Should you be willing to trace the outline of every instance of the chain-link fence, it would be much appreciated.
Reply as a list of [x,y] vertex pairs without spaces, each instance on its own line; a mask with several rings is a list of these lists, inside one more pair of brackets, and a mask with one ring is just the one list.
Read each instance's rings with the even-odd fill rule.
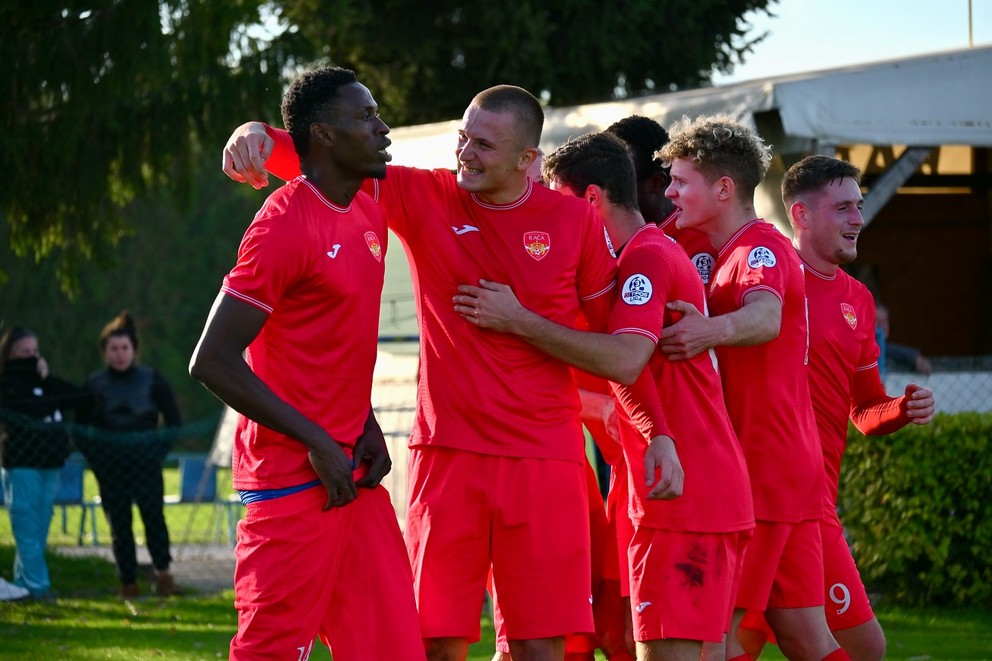
[[[166,454],[163,464],[165,511],[174,560],[172,568],[180,583],[206,591],[232,587],[234,530],[243,510],[237,495],[232,491],[229,457],[230,429],[215,418],[185,426],[179,435],[204,432],[200,427],[219,428],[212,452]],[[100,486],[86,456],[88,441],[78,442],[81,430],[68,426],[72,440],[71,451],[60,473],[59,490],[48,544],[58,553],[100,555],[112,561],[109,526],[102,510]],[[373,406],[390,448],[394,468],[382,483],[390,492],[401,526],[405,521],[407,441],[415,410],[417,359],[415,343],[389,346],[395,351],[380,353],[373,390]],[[935,392],[938,411],[949,413],[968,411],[992,412],[992,357],[930,359],[933,370],[929,375],[897,372],[888,373],[885,386],[890,394],[899,395],[910,382],[928,386]],[[150,574],[150,560],[143,522],[136,507],[133,520],[139,563]],[[132,471],[136,448],[118,454],[117,471]],[[14,543],[8,516],[0,517],[0,543]],[[152,438],[146,439],[148,455],[163,451],[159,440]],[[34,443],[40,452],[45,435],[41,433]],[[128,439],[132,444],[144,442],[138,437]],[[37,427],[49,424],[32,422]]]

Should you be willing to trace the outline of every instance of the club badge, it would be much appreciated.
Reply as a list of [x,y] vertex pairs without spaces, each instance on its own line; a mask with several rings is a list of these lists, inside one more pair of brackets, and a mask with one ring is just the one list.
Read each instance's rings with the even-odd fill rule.
[[371,253],[376,260],[380,262],[382,261],[382,248],[377,236],[374,232],[370,231],[365,233],[366,242]]
[[524,233],[523,238],[524,248],[530,256],[539,261],[545,257],[550,250],[550,235],[545,232],[532,231]]
[[857,328],[857,324],[858,322],[856,313],[853,307],[846,303],[841,303],[840,306],[842,314],[849,325],[853,330]]

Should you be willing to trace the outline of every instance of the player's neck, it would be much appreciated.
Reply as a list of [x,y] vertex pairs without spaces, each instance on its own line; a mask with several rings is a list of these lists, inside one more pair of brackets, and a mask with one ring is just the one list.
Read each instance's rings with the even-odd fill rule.
[[802,261],[815,271],[825,276],[833,276],[836,272],[838,268],[837,264],[831,261],[824,259],[808,246],[804,245],[802,241],[796,240],[794,244]]
[[743,227],[757,218],[753,204],[729,204],[722,212],[705,230],[711,243],[719,252],[733,236]]
[[496,206],[504,206],[515,202],[524,196],[531,184],[528,178],[525,175],[520,181],[516,182],[510,183],[496,190],[476,193],[477,198],[488,204]]
[[363,180],[346,176],[339,172],[334,172],[332,168],[322,167],[323,164],[315,163],[301,162],[301,174],[313,185],[332,203],[341,207],[348,207],[360,189]]
[[627,243],[633,234],[647,223],[639,211],[611,206],[603,212],[603,219],[612,244],[617,252]]

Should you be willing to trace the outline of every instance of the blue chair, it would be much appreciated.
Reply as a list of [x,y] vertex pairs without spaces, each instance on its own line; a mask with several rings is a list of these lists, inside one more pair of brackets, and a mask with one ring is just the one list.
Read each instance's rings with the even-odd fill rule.
[[179,494],[165,496],[164,501],[165,505],[194,504],[214,504],[225,516],[227,540],[232,545],[236,537],[235,529],[237,522],[241,515],[241,500],[225,500],[218,497],[217,490],[217,464],[210,463],[207,455],[184,455],[179,457],[178,467],[179,475]]
[[80,453],[74,452],[68,458],[59,473],[58,485],[56,493],[55,503],[61,510],[62,532],[68,534],[68,516],[67,511],[70,506],[81,506],[81,517],[77,543],[82,546],[88,520],[94,544],[98,544],[96,520],[96,508],[100,505],[99,500],[89,501],[84,500],[84,473],[86,465],[84,459]]

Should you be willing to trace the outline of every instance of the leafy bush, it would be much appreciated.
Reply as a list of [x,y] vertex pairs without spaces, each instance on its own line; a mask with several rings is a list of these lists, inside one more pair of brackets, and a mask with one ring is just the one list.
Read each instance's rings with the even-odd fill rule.
[[927,426],[910,425],[890,436],[867,439],[851,427],[840,492],[840,511],[865,583],[870,591],[879,591],[898,604],[921,605],[992,606],[992,414],[962,413],[952,415],[940,414]]

